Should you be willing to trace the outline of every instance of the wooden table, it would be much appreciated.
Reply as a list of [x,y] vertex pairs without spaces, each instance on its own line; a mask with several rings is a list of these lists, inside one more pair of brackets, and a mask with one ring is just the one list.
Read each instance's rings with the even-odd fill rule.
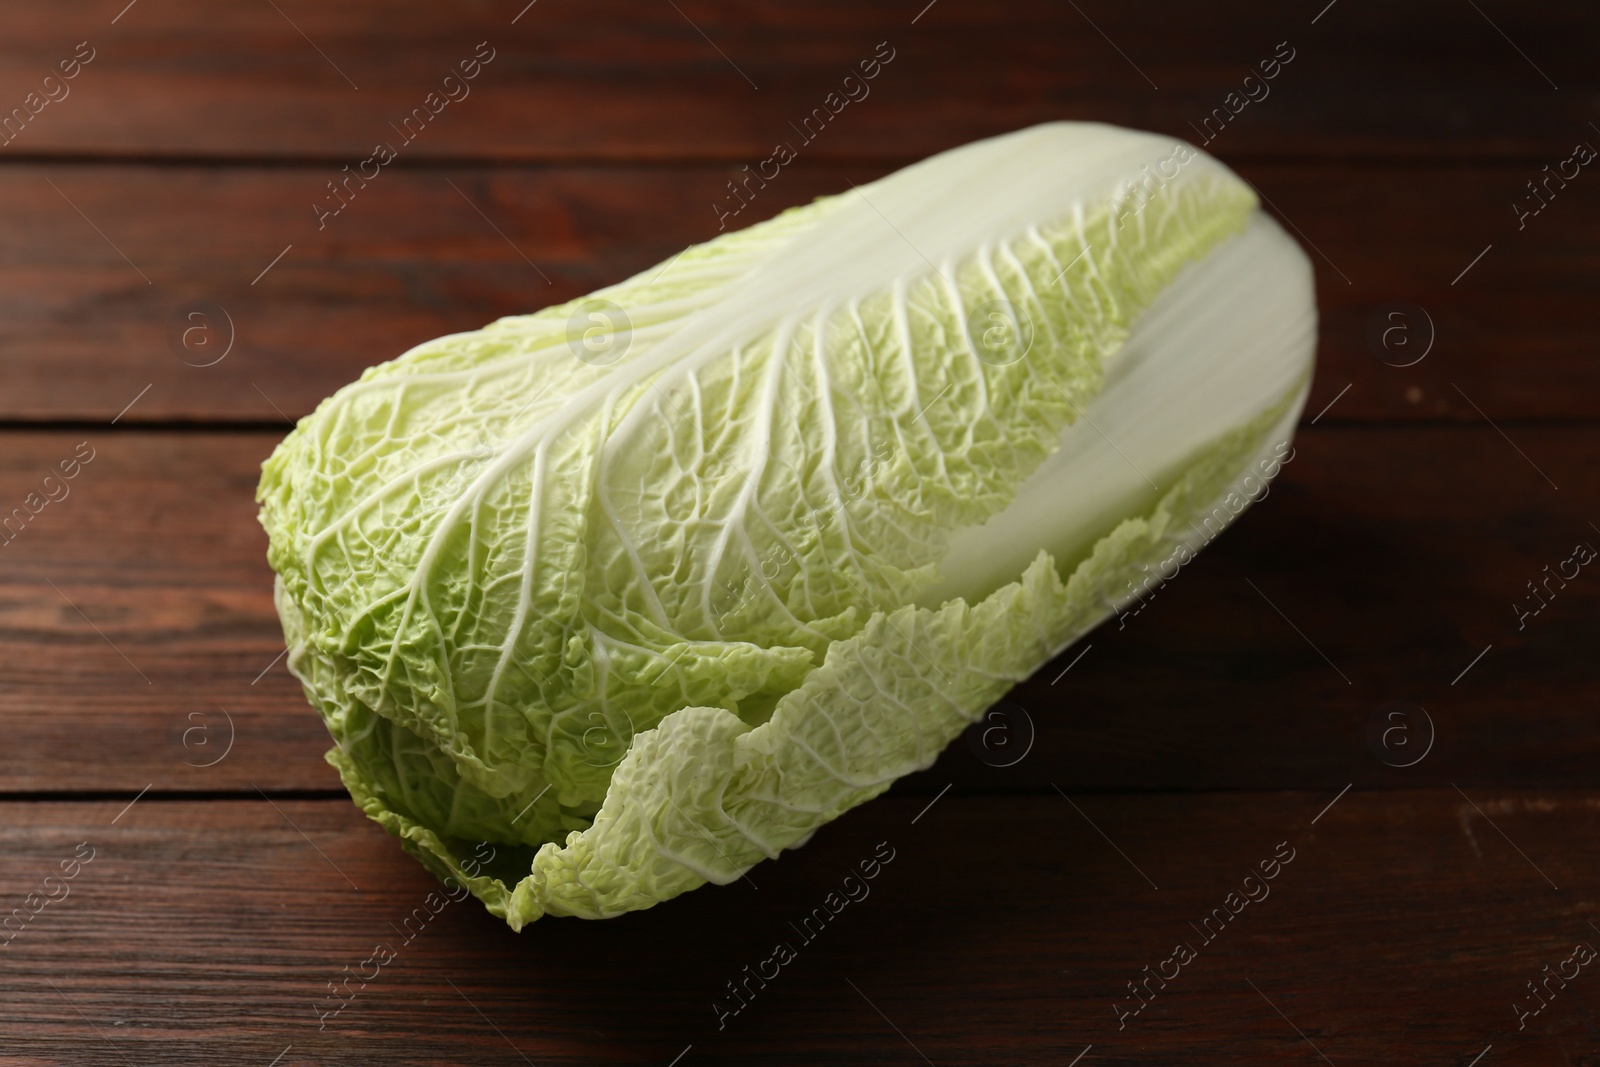
[[[0,552],[0,900],[0,1065],[85,1064],[1083,1064],[1571,1064],[1600,1062],[1600,975],[1569,961],[1577,943],[1600,945],[1599,575],[1553,584],[1536,616],[1528,592],[1600,531],[1594,308],[1600,180],[1588,166],[1535,201],[1527,187],[1599,139],[1594,5],[1469,2],[1167,5],[956,0],[817,4],[480,0],[445,5],[101,0],[49,8],[7,0],[0,16],[0,113],[27,108],[0,152],[0,513],[14,519]],[[935,765],[743,881],[610,922],[542,921],[517,937],[472,904],[448,904],[407,941],[400,925],[437,885],[349,802],[323,759],[325,732],[285,670],[252,496],[260,463],[293,420],[362,369],[427,338],[579,295],[713,235],[728,180],[769,155],[865,58],[893,54],[737,219],[740,225],[967,140],[1051,118],[1104,119],[1201,141],[1251,181],[1314,256],[1323,318],[1318,372],[1294,459],[1270,495],[1124,628],[1108,624],[1016,692],[1005,757],[960,741]],[[863,898],[808,941],[795,930],[852,867],[881,848],[893,856]],[[319,229],[317,202],[381,140],[404,146]],[[396,126],[476,54],[471,90],[402,140]],[[383,942],[398,954],[335,1016],[328,988]],[[781,940],[798,950],[775,980],[729,995]],[[1291,53],[1270,83],[1245,77],[1263,61]]]

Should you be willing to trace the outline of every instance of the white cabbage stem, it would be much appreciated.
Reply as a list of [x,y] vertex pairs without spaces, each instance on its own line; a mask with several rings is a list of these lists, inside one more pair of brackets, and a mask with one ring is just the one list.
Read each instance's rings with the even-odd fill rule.
[[[1125,516],[1139,514],[1187,468],[1194,455],[1218,437],[1270,407],[1299,382],[1302,391],[1264,446],[1267,453],[1289,438],[1309,388],[1317,325],[1312,268],[1302,249],[1273,221],[1258,209],[1244,232],[1223,242],[1200,261],[1189,264],[1138,319],[1124,346],[1108,359],[1105,387],[1061,434],[1061,446],[1020,485],[1014,502],[985,522],[952,533],[938,584],[918,599],[932,607],[956,596],[974,602],[1016,578],[1042,548],[1068,569]],[[1261,495],[1247,484],[1238,493],[1252,501]]]

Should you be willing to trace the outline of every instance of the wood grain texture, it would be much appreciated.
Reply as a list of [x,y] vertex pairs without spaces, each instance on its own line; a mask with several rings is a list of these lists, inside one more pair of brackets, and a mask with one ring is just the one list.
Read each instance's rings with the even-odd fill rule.
[[[1513,427],[1514,447],[1489,426],[1306,429],[1269,496],[1126,619],[1112,620],[1011,694],[1033,725],[1032,751],[1011,766],[1030,729],[1019,717],[981,744],[982,729],[900,789],[933,794],[953,780],[969,791],[1041,791],[1056,783],[1086,789],[1277,788],[1481,783],[1600,787],[1600,738],[1593,728],[1598,689],[1589,653],[1600,639],[1600,578],[1585,569],[1565,587],[1549,585],[1549,607],[1524,621],[1514,611],[1581,540],[1600,547],[1590,508],[1600,486],[1600,441],[1589,428]],[[0,641],[8,651],[0,697],[0,791],[187,790],[338,788],[320,756],[328,745],[322,726],[277,658],[283,650],[253,497],[259,467],[278,433],[124,432],[0,434],[0,500],[18,505],[81,440],[96,451],[61,501],[49,504],[0,549]],[[1425,761],[1402,770],[1386,765],[1367,740],[1367,724],[1385,703],[1400,699],[1427,709],[1438,738]],[[1519,447],[1558,483],[1555,491],[1517,451]],[[231,731],[237,743],[216,766]]]
[[[1600,1038],[1592,964],[1518,1028],[1535,982],[1600,935],[1599,577],[1544,582],[1580,541],[1600,546],[1600,450],[1592,310],[1600,200],[1580,175],[1531,218],[1528,188],[1584,141],[1597,145],[1594,4],[1427,0],[1409,4],[1089,2],[471,0],[436,6],[349,0],[93,0],[63,8],[0,0],[0,119],[83,41],[95,51],[69,92],[0,136],[0,1002],[0,1067],[63,1065],[972,1064],[1595,1065]],[[346,799],[325,762],[326,732],[286,670],[253,496],[260,463],[294,419],[367,367],[428,339],[583,294],[714,235],[728,180],[790,141],[799,155],[731,224],[740,226],[966,141],[1057,118],[1115,122],[1199,142],[1253,183],[1314,260],[1322,321],[1317,373],[1295,454],[1268,497],[1126,620],[1112,620],[1027,682],[927,770],[743,879],[607,923],[544,920],[517,937],[470,901],[428,910],[440,886]],[[312,207],[344,165],[363,161],[484,40],[495,58],[322,230]],[[1212,940],[1195,928],[1282,847],[1295,859]],[[894,58],[812,138],[795,130],[882,42]],[[882,847],[895,858],[813,938],[796,929]],[[1131,990],[1182,941],[1198,952],[1141,1012]],[[1215,123],[1281,41],[1295,53],[1260,99]],[[797,954],[733,1016],[731,992],[782,940]],[[329,992],[384,944],[398,952],[335,1016]],[[1550,604],[1519,622],[1533,582]]]
[[261,4],[242,1],[143,3],[120,15],[127,0],[98,0],[61,13],[11,0],[0,7],[0,100],[9,110],[84,39],[97,51],[61,103],[48,105],[4,151],[65,156],[359,159],[485,40],[496,53],[459,103],[450,104],[407,151],[414,159],[759,161],[886,41],[895,58],[813,146],[819,158],[908,161],[980,137],[1050,119],[1088,119],[1152,129],[1188,138],[1243,82],[1283,41],[1294,58],[1226,127],[1228,152],[1340,158],[1355,153],[1407,158],[1563,153],[1584,136],[1597,76],[1588,51],[1600,22],[1592,6],[1572,1],[1530,8],[1495,1],[1474,7],[1442,0],[1391,6],[1309,3],[1233,0],[1205,5],[939,1],[760,3],[481,0],[429,7],[357,2]]
[[[1491,1043],[1500,1063],[1586,1062],[1594,1046],[1592,964],[1519,1033],[1513,1001],[1533,1002],[1524,984],[1567,958],[1577,942],[1597,943],[1600,795],[1447,790],[1369,793],[1294,793],[1011,798],[882,799],[823,829],[805,849],[752,869],[750,881],[710,888],[614,921],[543,920],[516,936],[471,903],[427,902],[441,888],[376,827],[343,801],[157,801],[3,805],[0,903],[16,908],[86,842],[94,857],[0,948],[0,1026],[7,1063],[186,1063],[378,1065],[644,1063],[720,1063],[1065,1064],[1091,1044],[1089,1063],[1318,1063],[1308,1040],[1334,1063],[1464,1064]],[[1127,988],[1182,942],[1198,954],[1120,1030],[1114,1005],[1137,1006]],[[796,954],[736,1015],[726,985],[767,962],[781,941]],[[1245,890],[1260,898],[1204,938],[1193,926]],[[336,1016],[328,987],[349,969],[370,976]],[[828,922],[799,927],[841,889],[856,893]],[[875,854],[891,857],[870,881],[844,879]],[[1244,880],[1275,855],[1291,857],[1269,882]],[[381,943],[397,957],[382,967],[367,962]]]
[[[29,165],[0,168],[0,223],[6,235],[0,265],[0,421],[111,420],[137,398],[121,421],[274,421],[299,417],[367,367],[435,337],[572,298],[667,260],[685,245],[715,236],[727,169],[560,168],[523,171],[460,169],[382,173],[319,232],[310,206],[334,171],[327,168],[70,167]],[[1510,204],[1531,173],[1525,165],[1386,169],[1249,163],[1239,166],[1307,247],[1316,269],[1323,324],[1318,376],[1307,418],[1329,405],[1326,421],[1593,418],[1600,414],[1592,357],[1592,323],[1580,300],[1600,261],[1589,235],[1600,228],[1600,198],[1572,190],[1519,230]],[[796,163],[758,195],[735,225],[877,176],[883,169],[825,168]],[[183,310],[202,298],[222,306],[226,320],[212,312],[182,347]],[[1421,307],[1397,321],[1383,318],[1395,300]],[[1390,330],[1391,349],[1374,346],[1375,325]],[[1490,243],[1494,246],[1454,285],[1454,281]]]

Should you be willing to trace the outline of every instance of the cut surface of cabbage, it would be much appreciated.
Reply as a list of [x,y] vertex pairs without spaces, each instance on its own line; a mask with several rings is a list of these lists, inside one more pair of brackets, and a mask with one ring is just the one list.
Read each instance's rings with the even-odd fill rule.
[[1127,601],[1153,568],[1198,549],[1276,472],[1308,385],[1316,325],[1310,266],[1239,179],[1213,159],[1167,138],[1093,124],[1054,123],[969,145],[702,245],[591,296],[427,343],[366,373],[303,419],[265,465],[259,494],[292,668],[336,740],[329,757],[359,804],[438,874],[456,877],[515,928],[546,914],[604,917],[653,905],[706,882],[726,883],[922,766],[1008,689]]

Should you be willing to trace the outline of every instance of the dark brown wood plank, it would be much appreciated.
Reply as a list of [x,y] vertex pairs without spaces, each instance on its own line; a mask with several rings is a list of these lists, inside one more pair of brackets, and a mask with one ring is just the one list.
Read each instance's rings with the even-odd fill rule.
[[0,791],[142,787],[153,782],[160,789],[338,788],[338,777],[321,760],[328,736],[278,659],[284,648],[271,600],[271,573],[265,565],[265,537],[255,519],[254,486],[276,435],[122,434],[6,433],[0,459],[7,518],[32,492],[48,498],[44,478],[76,453],[92,457],[70,482],[55,478],[56,496],[0,547],[0,627],[6,652],[0,691],[0,722],[17,733],[3,749]]
[[[1111,621],[1011,695],[1032,722],[1033,749],[1012,765],[1027,732],[990,734],[990,751],[958,741],[933,769],[899,788],[931,795],[955,780],[963,790],[1263,788],[1485,784],[1600,787],[1600,742],[1593,716],[1600,689],[1591,652],[1600,638],[1600,582],[1586,568],[1564,588],[1552,583],[1549,606],[1519,628],[1514,602],[1533,607],[1526,583],[1546,580],[1583,540],[1600,547],[1592,504],[1600,487],[1600,439],[1589,428],[1509,427],[1513,443],[1485,427],[1309,428],[1269,496],[1123,623]],[[0,433],[0,502],[17,507],[82,440],[96,451],[61,501],[47,504],[0,552],[0,732],[0,792],[81,790],[165,791],[338,788],[322,760],[326,735],[285,668],[253,497],[258,468],[277,432]],[[1389,700],[1426,708],[1438,738],[1422,763],[1397,769],[1425,740],[1418,713],[1389,749],[1370,747],[1366,729]]]
[[[663,261],[688,244],[714,236],[726,169],[561,168],[527,171],[469,169],[383,174],[319,232],[311,206],[331,170],[27,166],[0,169],[0,420],[110,420],[127,408],[122,421],[278,420],[301,415],[364,369],[427,339],[571,298]],[[1510,203],[1531,172],[1523,165],[1407,169],[1251,164],[1240,169],[1290,222],[1316,263],[1323,317],[1319,375],[1308,418],[1336,399],[1325,419],[1483,420],[1600,417],[1590,312],[1581,298],[1600,263],[1589,235],[1600,228],[1600,200],[1575,187],[1518,231]],[[879,170],[820,168],[797,163],[750,205],[740,224],[873,177]],[[184,313],[201,300],[213,301],[227,316],[211,311],[181,347]],[[1383,318],[1396,300],[1414,305],[1398,320]],[[1390,329],[1388,349],[1373,345],[1374,326]]]
[[[1561,966],[1579,942],[1595,945],[1600,795],[1449,790],[1349,793],[1326,811],[1332,792],[1075,798],[945,798],[919,817],[924,798],[883,799],[826,828],[804,849],[751,870],[751,882],[702,889],[653,910],[602,923],[545,919],[517,937],[469,903],[426,904],[439,885],[348,804],[335,801],[184,802],[4,804],[2,898],[18,908],[76,853],[94,857],[4,943],[0,1014],[9,1062],[179,1064],[450,1064],[705,1063],[1064,1064],[1092,1045],[1084,1064],[1320,1063],[1313,1045],[1333,1063],[1465,1064],[1491,1044],[1497,1063],[1582,1063],[1593,1053],[1593,965],[1582,969],[1521,1032],[1512,1004],[1535,1005],[1525,983]],[[1116,1009],[1138,1006],[1127,985],[1162,967],[1181,941],[1196,954],[1121,1030]],[[719,1027],[717,1006],[733,1007],[726,985],[768,962],[780,941],[796,956]],[[841,887],[860,897],[804,939],[797,927]],[[318,1022],[346,968],[370,976],[340,1013]],[[1195,927],[1247,891],[1258,897],[1205,938]],[[876,852],[892,857],[870,882],[844,880]],[[386,966],[365,965],[380,944],[396,954]]]
[[[485,41],[496,57],[405,151],[413,159],[760,161],[884,42],[893,59],[806,151],[832,159],[912,159],[974,138],[1052,118],[1094,119],[1187,136],[1218,108],[1241,108],[1221,136],[1232,152],[1341,157],[1353,152],[1418,157],[1561,153],[1591,133],[1586,124],[1597,77],[1588,52],[1600,23],[1591,4],[1465,5],[1442,0],[1390,6],[1231,0],[1209,5],[1019,2],[998,5],[962,0],[811,4],[688,2],[472,2],[424,9],[341,0],[328,4],[146,3],[124,12],[125,0],[56,9],[12,1],[0,8],[0,99],[9,111],[85,39],[95,53],[59,104],[48,104],[5,151],[102,157],[361,158]],[[1243,80],[1280,51],[1293,60],[1265,85]]]

